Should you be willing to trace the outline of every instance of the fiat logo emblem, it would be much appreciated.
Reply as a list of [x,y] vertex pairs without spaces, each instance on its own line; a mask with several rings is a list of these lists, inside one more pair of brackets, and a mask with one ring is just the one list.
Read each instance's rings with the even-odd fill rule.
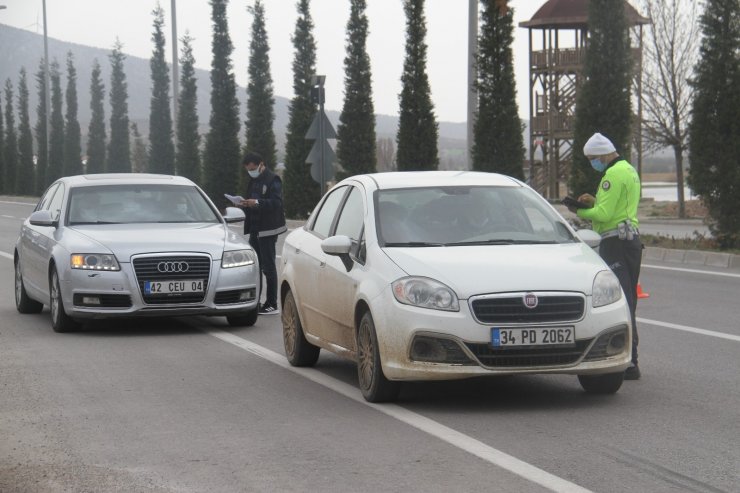
[[526,293],[523,297],[523,302],[526,307],[530,309],[534,309],[538,304],[538,300],[537,296],[533,293]]
[[157,264],[157,270],[162,273],[181,273],[189,271],[189,263],[182,261],[164,261]]

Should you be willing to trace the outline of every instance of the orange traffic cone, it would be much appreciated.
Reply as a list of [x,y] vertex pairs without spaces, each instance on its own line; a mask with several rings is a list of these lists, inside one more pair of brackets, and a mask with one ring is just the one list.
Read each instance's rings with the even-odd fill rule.
[[638,299],[649,298],[649,293],[643,291],[640,283],[638,281],[637,288],[637,295]]

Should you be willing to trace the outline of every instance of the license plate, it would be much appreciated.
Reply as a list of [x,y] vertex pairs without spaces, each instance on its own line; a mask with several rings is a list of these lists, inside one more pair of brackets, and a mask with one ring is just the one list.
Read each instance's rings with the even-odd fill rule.
[[159,294],[192,293],[200,293],[204,291],[204,280],[178,280],[174,281],[145,281],[144,286],[144,291],[146,295]]
[[491,342],[493,347],[547,346],[575,346],[575,331],[574,327],[551,327],[545,328],[540,327],[536,328],[491,328]]

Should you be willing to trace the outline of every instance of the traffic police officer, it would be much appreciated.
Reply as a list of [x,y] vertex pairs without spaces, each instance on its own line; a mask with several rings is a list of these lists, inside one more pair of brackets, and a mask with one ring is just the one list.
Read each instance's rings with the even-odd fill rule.
[[632,323],[632,365],[625,371],[625,379],[635,380],[640,378],[637,349],[638,341],[636,322],[637,287],[640,271],[643,246],[639,238],[637,212],[641,191],[639,176],[632,165],[618,154],[612,142],[600,133],[595,133],[586,143],[583,150],[595,170],[603,174],[596,197],[589,194],[582,194],[578,200],[591,208],[580,208],[575,211],[579,217],[591,221],[593,230],[603,236],[598,252],[618,278],[629,305]]

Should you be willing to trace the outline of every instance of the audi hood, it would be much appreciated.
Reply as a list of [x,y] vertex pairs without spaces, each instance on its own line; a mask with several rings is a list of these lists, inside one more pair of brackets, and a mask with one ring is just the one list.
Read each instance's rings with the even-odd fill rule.
[[[65,230],[62,242],[71,253],[113,253],[120,262],[130,262],[132,255],[162,252],[179,252],[183,251],[209,253],[214,260],[220,259],[224,250],[251,249],[248,243],[242,236],[231,231],[221,223],[151,224],[96,225],[83,225],[70,227]],[[187,250],[183,250],[184,245],[188,246]]]

